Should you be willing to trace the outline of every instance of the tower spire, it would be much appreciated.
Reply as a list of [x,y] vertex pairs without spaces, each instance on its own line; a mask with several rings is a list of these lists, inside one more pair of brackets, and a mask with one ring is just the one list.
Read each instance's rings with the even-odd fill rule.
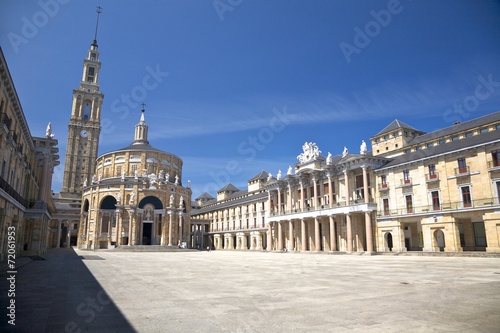
[[96,47],[97,47],[97,36],[98,30],[99,16],[102,11],[102,7],[98,6],[96,8],[97,15],[96,26],[94,40],[92,45]]
[[144,115],[145,111],[145,105],[147,104],[142,103],[141,116],[139,123],[135,125],[135,131],[134,140],[132,144],[134,145],[139,144],[144,144],[149,145],[148,138],[148,125],[146,124]]

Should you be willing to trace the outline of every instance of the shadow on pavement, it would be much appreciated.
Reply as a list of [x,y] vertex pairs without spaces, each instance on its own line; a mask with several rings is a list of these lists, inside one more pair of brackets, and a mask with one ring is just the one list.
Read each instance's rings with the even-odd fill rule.
[[[48,260],[36,260],[19,268],[15,277],[15,297],[7,297],[10,287],[9,274],[1,275],[0,286],[1,294],[0,299],[1,313],[0,332],[69,332],[73,333],[84,332],[136,332],[134,329],[84,264],[83,260],[97,260],[102,259],[97,256],[83,257],[77,255],[73,249],[52,249],[48,255]],[[15,326],[9,325],[8,308],[11,299],[15,299]]]

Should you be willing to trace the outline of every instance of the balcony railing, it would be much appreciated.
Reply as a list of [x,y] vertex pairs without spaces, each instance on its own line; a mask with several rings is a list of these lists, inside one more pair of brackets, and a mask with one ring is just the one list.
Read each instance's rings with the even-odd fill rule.
[[11,124],[12,121],[11,120],[5,113],[1,113],[0,116],[0,128],[4,130],[4,131],[6,135],[9,131]]
[[401,187],[408,186],[412,186],[412,179],[410,178],[406,179],[401,179],[400,181],[400,185]]
[[470,167],[468,166],[461,168],[455,168],[454,170],[455,176],[459,177],[463,176],[467,176],[470,175]]
[[389,210],[381,210],[377,212],[377,216],[395,216],[413,214],[420,214],[431,213],[441,211],[458,210],[462,209],[487,208],[493,206],[499,205],[498,198],[486,198],[484,199],[480,199],[467,202],[459,201],[461,202],[444,202],[439,205],[413,206],[412,207]]
[[[308,212],[320,211],[342,207],[346,207],[346,201],[341,201],[336,203],[332,203],[331,207],[327,204],[320,205],[317,207],[307,207],[303,210],[299,208],[285,209],[279,212],[275,209],[271,210],[270,216],[276,216],[296,214]],[[350,200],[348,207],[349,206],[354,206],[366,204],[364,199],[357,199],[355,200]],[[373,198],[369,198],[368,203],[374,204]]]
[[27,208],[28,206],[27,200],[22,197],[8,182],[1,177],[0,178],[0,188],[13,198],[24,207]]
[[388,191],[389,189],[389,183],[385,182],[387,183],[379,183],[378,186],[378,190],[381,191]]
[[439,181],[439,173],[437,172],[430,174],[425,174],[426,182],[432,182]]

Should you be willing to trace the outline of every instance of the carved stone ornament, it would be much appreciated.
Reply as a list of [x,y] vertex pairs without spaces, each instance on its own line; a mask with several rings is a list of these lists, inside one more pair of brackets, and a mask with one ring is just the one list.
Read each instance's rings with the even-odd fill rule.
[[315,160],[320,154],[321,152],[316,144],[317,143],[309,142],[305,142],[303,146],[302,147],[303,151],[300,155],[296,156],[300,163],[304,163]]

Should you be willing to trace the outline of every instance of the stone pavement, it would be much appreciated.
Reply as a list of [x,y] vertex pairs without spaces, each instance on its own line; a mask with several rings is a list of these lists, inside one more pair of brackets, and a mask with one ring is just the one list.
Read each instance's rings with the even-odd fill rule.
[[0,282],[2,315],[1,332],[284,332],[500,332],[500,258],[393,256],[366,256],[225,251],[199,252],[138,252],[82,251],[71,249],[50,250],[47,261],[34,261],[21,267],[16,274],[16,327],[7,324],[6,309],[8,284],[5,275]]

